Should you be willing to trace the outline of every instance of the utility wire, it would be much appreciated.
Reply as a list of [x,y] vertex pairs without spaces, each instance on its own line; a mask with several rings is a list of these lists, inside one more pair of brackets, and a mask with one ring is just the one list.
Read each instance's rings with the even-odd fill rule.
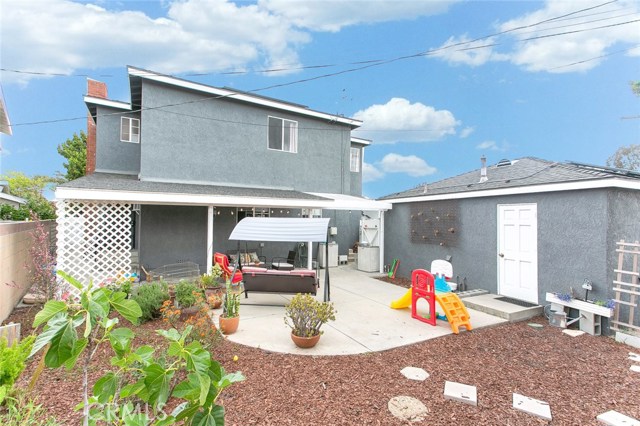
[[[247,91],[253,93],[317,80],[336,76],[409,59],[433,55],[440,51],[469,44],[499,35],[515,31],[520,29],[529,28],[548,22],[550,22],[586,11],[591,10],[617,2],[619,0],[613,0],[593,7],[586,8],[556,17],[543,20],[536,23],[518,27],[481,37],[468,41],[460,42],[425,51],[384,60],[373,60],[356,62],[351,64],[363,64],[363,65],[348,69],[326,74],[268,86]],[[196,100],[163,105],[152,107],[143,107],[134,110],[126,111],[126,113],[139,112],[146,110],[157,110],[175,106],[189,104],[211,100],[215,100],[235,96],[233,92],[232,94],[207,97]],[[598,29],[638,22],[639,20],[630,21],[593,28],[560,33],[550,34],[542,36],[528,38],[520,41],[523,42],[533,40],[539,38],[545,38]],[[11,124],[13,126],[21,126],[47,124],[79,120],[83,120],[87,117],[76,117],[70,118]],[[499,45],[499,43],[493,43],[487,45],[467,47],[457,50],[471,50],[485,48]],[[118,112],[116,113],[103,114],[100,116],[120,115],[124,112]],[[592,58],[582,62],[596,59],[598,58]],[[207,117],[199,117],[205,119]]]

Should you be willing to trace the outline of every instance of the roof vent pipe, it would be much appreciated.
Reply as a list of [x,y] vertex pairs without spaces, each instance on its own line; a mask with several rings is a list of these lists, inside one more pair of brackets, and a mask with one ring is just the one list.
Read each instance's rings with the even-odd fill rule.
[[486,157],[483,155],[481,158],[481,174],[479,182],[480,183],[486,182],[488,180],[487,173],[486,161]]

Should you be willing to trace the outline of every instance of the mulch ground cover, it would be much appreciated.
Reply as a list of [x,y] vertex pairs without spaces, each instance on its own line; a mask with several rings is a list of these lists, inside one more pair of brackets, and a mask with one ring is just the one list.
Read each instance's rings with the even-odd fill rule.
[[[401,395],[411,396],[423,402],[429,410],[425,420],[410,424],[439,425],[594,425],[598,414],[612,409],[640,420],[640,373],[630,372],[631,361],[627,355],[635,349],[603,336],[568,337],[561,329],[549,326],[545,318],[540,317],[528,322],[506,324],[438,338],[421,343],[380,352],[345,356],[302,356],[274,353],[233,343],[225,340],[213,349],[214,356],[229,371],[242,370],[247,380],[229,388],[220,399],[226,409],[226,425],[400,425],[409,424],[391,416],[387,404],[391,398]],[[81,399],[81,375],[79,370],[59,370],[46,370],[37,381],[34,396],[61,424],[80,425],[80,415],[72,409]],[[513,392],[549,402],[553,418],[551,423],[511,408]],[[477,386],[478,406],[472,406],[444,399],[443,392],[445,380]],[[138,344],[162,345],[163,341],[153,330],[167,327],[160,321],[152,321],[135,328]],[[37,308],[15,309],[8,320],[22,323],[23,335],[29,334]],[[407,379],[399,372],[406,366],[421,367],[431,376],[422,382]],[[109,369],[109,353],[105,350],[90,374],[93,381]],[[36,354],[17,385],[26,387],[41,357]],[[529,323],[543,325],[535,329]],[[319,344],[330,345],[329,340]]]

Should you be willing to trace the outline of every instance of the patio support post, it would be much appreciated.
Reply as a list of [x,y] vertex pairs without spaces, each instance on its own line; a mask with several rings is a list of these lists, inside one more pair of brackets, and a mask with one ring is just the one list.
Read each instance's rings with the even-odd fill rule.
[[214,206],[208,206],[207,232],[207,240],[206,269],[205,273],[210,273],[213,265],[213,232],[214,210]]
[[379,257],[380,255],[379,264],[379,273],[384,273],[384,243],[385,245],[384,238],[385,234],[384,217],[384,211],[379,209],[378,213],[380,222],[379,238],[378,242],[379,248]]
[[326,302],[330,301],[330,292],[329,263],[328,258],[329,248],[330,230],[328,227],[327,232],[327,236],[325,244],[325,252],[324,256],[325,262],[325,269],[324,292],[324,296],[323,301]]
[[313,251],[312,246],[313,248],[313,244],[310,240],[307,244],[308,251],[307,256],[307,269],[311,270],[312,268],[312,257]]

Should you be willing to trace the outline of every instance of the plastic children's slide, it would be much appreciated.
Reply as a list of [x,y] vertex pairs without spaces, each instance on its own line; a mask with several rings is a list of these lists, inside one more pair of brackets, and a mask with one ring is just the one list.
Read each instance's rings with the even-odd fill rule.
[[[436,293],[436,300],[445,313],[447,319],[454,333],[458,334],[460,326],[464,326],[468,330],[472,330],[472,327],[470,323],[470,317],[466,308],[459,297],[453,293]],[[410,289],[400,298],[391,302],[391,308],[396,309],[406,308],[411,306],[412,298],[412,289]]]

